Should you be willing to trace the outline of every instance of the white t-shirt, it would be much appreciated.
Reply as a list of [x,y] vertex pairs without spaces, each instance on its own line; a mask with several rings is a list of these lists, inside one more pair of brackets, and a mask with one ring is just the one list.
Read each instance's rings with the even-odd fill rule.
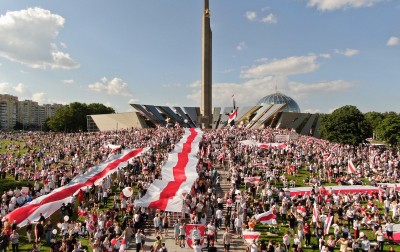
[[222,219],[223,215],[223,213],[221,209],[218,209],[215,214],[216,214],[217,219]]
[[202,250],[202,246],[200,245],[193,245],[194,252],[201,252]]
[[250,252],[258,252],[258,248],[257,244],[253,243],[252,243],[250,247]]
[[207,234],[212,235],[215,233],[215,229],[216,229],[214,225],[210,224],[208,224],[207,227]]

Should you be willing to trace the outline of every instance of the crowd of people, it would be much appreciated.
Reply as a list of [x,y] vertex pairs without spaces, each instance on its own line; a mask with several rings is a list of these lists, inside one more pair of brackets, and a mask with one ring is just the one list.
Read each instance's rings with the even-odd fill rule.
[[[281,239],[273,238],[266,242],[264,237],[248,245],[249,251],[301,251],[307,248],[323,251],[333,251],[336,247],[342,251],[383,251],[384,245],[393,240],[393,228],[400,218],[399,196],[397,191],[388,185],[375,193],[354,193],[342,194],[329,189],[329,185],[343,185],[392,183],[399,183],[399,149],[376,148],[369,145],[350,146],[333,143],[311,137],[298,135],[288,130],[267,128],[259,130],[241,128],[205,129],[199,148],[197,169],[200,176],[182,202],[182,213],[178,215],[147,208],[136,208],[133,201],[145,195],[147,189],[155,179],[161,179],[161,167],[166,161],[168,154],[182,137],[183,129],[179,127],[150,129],[134,129],[105,132],[77,133],[1,133],[0,138],[4,152],[0,154],[0,177],[12,176],[17,181],[27,182],[22,187],[10,188],[2,193],[0,250],[11,246],[14,251],[18,251],[19,237],[25,235],[32,246],[31,251],[39,251],[46,245],[53,251],[91,251],[121,251],[130,246],[139,251],[168,251],[164,240],[169,236],[168,229],[173,230],[176,247],[186,247],[186,224],[204,224],[206,228],[206,242],[201,246],[199,237],[193,237],[193,250],[198,251],[204,246],[213,247],[218,241],[218,233],[222,234],[220,241],[228,252],[233,238],[242,240],[242,229],[257,230],[255,215],[271,210],[277,215],[278,228],[287,230]],[[69,203],[62,206],[58,213],[47,219],[30,220],[23,235],[14,221],[3,218],[8,213],[40,196],[69,183],[75,176],[85,174],[94,166],[112,158],[113,150],[107,145],[120,145],[122,149],[150,147],[149,151],[128,163],[114,174],[107,176],[99,186],[93,185],[82,189]],[[285,147],[267,148],[254,145],[245,145],[240,141],[251,140],[260,143],[273,143],[278,136],[290,136]],[[305,185],[313,187],[309,193],[291,197],[286,188]],[[137,191],[132,197],[126,197],[121,190],[129,186]],[[244,184],[245,177],[261,177],[258,183]],[[231,189],[223,194],[218,188],[221,183],[229,183]],[[356,165],[355,173],[348,173],[347,166],[349,159]],[[331,229],[326,232],[326,218],[333,216]],[[152,245],[145,242],[149,236],[157,237]],[[312,220],[315,202],[319,217]],[[298,182],[294,178],[304,176],[304,181]],[[299,211],[300,206],[306,210]]]

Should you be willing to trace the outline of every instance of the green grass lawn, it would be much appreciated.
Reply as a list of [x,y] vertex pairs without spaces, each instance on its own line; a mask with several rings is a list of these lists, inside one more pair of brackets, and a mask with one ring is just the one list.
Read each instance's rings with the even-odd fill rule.
[[[278,225],[264,225],[258,222],[255,228],[255,231],[261,232],[261,237],[258,242],[264,240],[267,245],[269,240],[273,240],[275,244],[279,243],[283,243],[283,237],[289,230],[288,225],[282,223],[278,220]],[[303,181],[307,176],[309,179],[309,173],[303,168],[298,171],[297,175],[290,175],[286,174],[287,181],[293,180],[296,182],[296,186],[303,186]],[[368,229],[362,229],[359,231],[364,233],[368,238],[371,242],[376,242],[376,237],[372,230]],[[396,251],[400,251],[400,245],[396,244],[390,244],[386,240],[384,250],[388,251],[391,245],[393,245]],[[318,241],[314,233],[311,237],[311,244],[318,245]],[[375,201],[377,204],[381,213],[383,212],[383,203]],[[302,246],[304,251],[317,251],[311,247],[306,247]],[[282,188],[283,184],[282,182],[278,180],[277,185],[278,188]],[[333,183],[325,183],[324,186],[337,185]],[[370,184],[367,179],[363,179],[364,184]],[[334,236],[333,233],[333,227],[330,230],[330,235]],[[335,215],[335,221],[339,218]],[[362,204],[366,204],[368,202],[362,202]],[[338,245],[335,249],[339,250]],[[293,242],[293,235],[291,235],[292,240]],[[297,233],[297,229],[295,229],[295,233]],[[313,227],[310,231],[313,232]],[[352,235],[352,229],[350,229],[351,233]]]
[[[257,224],[255,230],[262,233],[260,240],[265,240],[267,244],[269,240],[273,240],[277,243],[282,243],[282,237],[288,230],[288,226],[280,223],[278,219],[278,224],[272,227],[268,225]],[[33,184],[33,181],[15,181],[13,176],[7,175],[6,179],[0,180],[0,193],[6,190],[15,189],[15,187],[26,186],[27,182]],[[302,186],[305,178],[310,176],[309,172],[303,167],[296,175],[290,175],[286,174],[288,181],[293,180],[296,182],[296,186]],[[26,236],[26,228],[22,228],[18,231],[20,235],[20,251],[30,251],[32,245],[28,243]],[[0,141],[1,146],[0,153],[8,152],[9,154],[12,150],[4,148],[8,145],[15,146],[23,146],[23,142],[4,140]],[[375,236],[371,230],[361,230],[369,238],[371,242],[375,241]],[[61,216],[61,213],[57,210],[50,218],[55,221],[53,222],[54,226]],[[88,248],[88,252],[92,250],[87,238],[82,238],[81,241],[82,245]],[[50,251],[49,247],[43,243],[39,245],[41,250],[45,252]],[[21,148],[14,153],[22,155],[26,152],[26,149]],[[317,245],[318,243],[317,239],[314,234],[312,236],[311,243]],[[113,186],[113,192],[119,193],[119,188]],[[109,197],[108,206],[112,206],[112,197]],[[308,247],[306,248],[302,247],[306,251],[316,251],[313,249]],[[277,180],[277,186],[282,187],[283,185],[281,181]],[[388,250],[390,245],[386,241],[385,250]],[[396,251],[400,251],[400,245],[395,245]],[[325,183],[326,186],[335,185],[334,183]],[[134,186],[135,196],[137,193],[137,188]],[[382,211],[382,204],[379,203],[380,210]],[[78,215],[73,217],[74,220],[78,219]],[[364,179],[363,181],[368,184],[368,180]],[[75,206],[75,215],[76,213],[77,203]],[[333,231],[331,227],[331,235]],[[41,168],[39,163],[39,169]],[[103,206],[102,209],[106,209]]]

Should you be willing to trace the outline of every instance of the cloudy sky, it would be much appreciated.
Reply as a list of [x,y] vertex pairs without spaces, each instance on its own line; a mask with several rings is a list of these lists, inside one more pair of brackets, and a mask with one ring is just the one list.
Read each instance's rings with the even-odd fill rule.
[[[103,0],[67,1],[1,0],[0,9],[0,92],[18,96],[20,100],[29,99],[42,103],[99,102],[112,107],[118,112],[132,111],[131,103],[177,106],[200,106],[201,52],[201,22],[203,0],[123,0],[115,1]],[[329,112],[336,108],[349,104],[357,106],[361,111],[400,111],[400,1],[393,0],[210,0],[211,18],[213,34],[213,106],[230,106],[233,93],[239,107],[253,105],[262,97],[278,90],[294,98],[303,112]]]

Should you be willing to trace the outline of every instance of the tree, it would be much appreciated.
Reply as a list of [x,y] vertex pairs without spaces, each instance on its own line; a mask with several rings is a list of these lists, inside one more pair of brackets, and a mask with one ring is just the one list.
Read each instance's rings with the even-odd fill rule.
[[400,115],[399,115],[395,113],[388,113],[385,119],[383,119],[376,129],[377,132],[380,140],[386,141],[389,145],[395,146],[399,144],[400,142]]
[[322,138],[330,141],[345,144],[349,144],[356,145],[362,143],[367,138],[371,136],[372,132],[372,128],[369,122],[365,118],[363,114],[355,106],[347,105],[335,110],[330,114],[323,115],[321,119],[321,123],[320,130]]
[[114,109],[110,107],[108,107],[102,104],[98,103],[92,103],[87,106],[89,111],[90,116],[91,115],[100,114],[108,114],[115,113]]
[[54,131],[70,131],[74,132],[87,130],[87,115],[96,114],[106,114],[115,113],[114,109],[110,108],[98,103],[94,103],[88,105],[84,103],[74,102],[58,110],[55,114],[47,123],[48,128]]
[[374,132],[378,126],[383,120],[385,117],[385,115],[381,113],[373,111],[372,112],[368,112],[364,115],[366,120],[370,123],[373,130]]

